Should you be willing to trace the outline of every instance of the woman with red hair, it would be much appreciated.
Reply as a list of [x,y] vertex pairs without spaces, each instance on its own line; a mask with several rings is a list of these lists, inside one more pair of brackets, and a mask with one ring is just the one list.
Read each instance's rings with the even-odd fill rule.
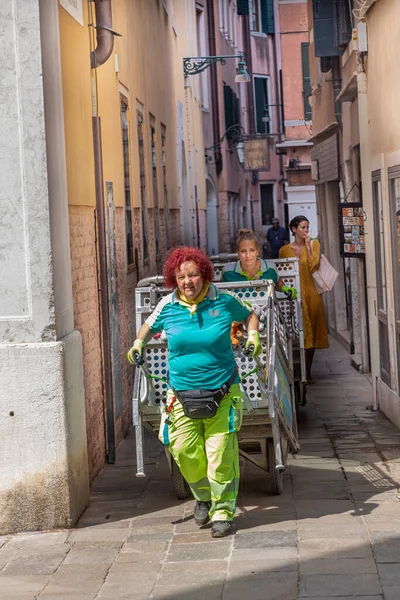
[[164,330],[168,341],[168,363],[170,388],[167,392],[165,411],[168,416],[160,432],[160,439],[166,444],[190,487],[196,502],[194,517],[197,525],[204,525],[212,519],[212,537],[222,537],[230,534],[235,511],[239,480],[239,456],[236,432],[240,429],[242,414],[242,396],[236,364],[231,344],[230,331],[233,322],[244,322],[248,331],[247,348],[253,347],[253,357],[261,353],[261,346],[258,333],[258,319],[249,307],[230,291],[220,290],[212,284],[213,268],[211,261],[201,250],[189,247],[178,247],[169,252],[164,267],[165,284],[175,290],[163,298],[141,327],[127,358],[131,363],[141,359],[145,343],[155,334]]

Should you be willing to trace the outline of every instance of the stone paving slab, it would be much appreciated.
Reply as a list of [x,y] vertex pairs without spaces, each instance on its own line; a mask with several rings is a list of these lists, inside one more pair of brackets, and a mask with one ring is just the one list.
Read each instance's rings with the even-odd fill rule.
[[300,580],[300,598],[307,598],[342,595],[365,596],[369,594],[378,595],[382,593],[382,589],[380,584],[378,575],[374,574],[363,574],[362,577],[358,574],[350,574],[321,574],[303,575]]
[[382,414],[365,409],[372,402],[370,383],[351,368],[349,355],[332,339],[330,349],[316,353],[315,374],[317,385],[309,386],[307,407],[301,410],[300,436],[302,448],[299,454],[290,458],[284,477],[284,493],[280,496],[271,496],[267,475],[241,458],[241,484],[233,536],[220,540],[211,539],[210,524],[200,529],[193,520],[194,499],[179,501],[175,498],[165,455],[157,440],[147,437],[146,466],[148,481],[135,479],[134,439],[132,432],[119,448],[116,465],[107,465],[93,486],[90,505],[74,530],[24,534],[0,537],[0,600],[153,600],[297,600],[308,598],[315,600],[400,600],[400,433]]
[[223,600],[241,600],[248,598],[254,600],[297,600],[298,596],[298,588],[297,573],[293,572],[283,573],[276,573],[264,572],[246,576],[236,579],[229,579],[224,589]]

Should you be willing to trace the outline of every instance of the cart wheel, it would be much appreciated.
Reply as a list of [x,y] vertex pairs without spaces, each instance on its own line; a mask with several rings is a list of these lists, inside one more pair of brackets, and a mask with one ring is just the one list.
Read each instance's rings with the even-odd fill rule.
[[283,472],[276,470],[275,465],[276,465],[275,458],[274,443],[272,438],[267,438],[268,469],[270,477],[271,491],[273,495],[278,495],[282,494],[283,490]]
[[190,489],[186,481],[182,475],[178,466],[172,458],[172,467],[173,487],[177,498],[182,500],[188,498],[190,493]]

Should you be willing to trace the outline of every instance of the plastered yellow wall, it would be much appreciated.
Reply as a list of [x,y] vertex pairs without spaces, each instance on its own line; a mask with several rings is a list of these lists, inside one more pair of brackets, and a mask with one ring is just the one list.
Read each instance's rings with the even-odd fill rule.
[[69,204],[82,205],[95,205],[94,169],[92,127],[91,73],[90,68],[90,48],[88,28],[88,8],[85,2],[83,6],[84,27],[75,21],[63,8],[59,7],[60,36],[62,69],[62,76],[67,167],[68,196]]
[[[155,117],[156,135],[158,206],[163,207],[163,177],[161,147],[161,123],[166,127],[167,140],[166,147],[167,182],[169,208],[179,208],[177,161],[177,104],[179,99],[183,104],[187,160],[190,149],[192,162],[192,185],[197,183],[201,209],[206,205],[204,148],[201,105],[195,94],[189,88],[187,107],[183,74],[182,59],[190,49],[196,55],[196,47],[190,48],[191,38],[195,46],[196,35],[187,36],[187,26],[194,14],[188,14],[188,5],[195,4],[181,0],[175,3],[174,19],[165,13],[161,2],[154,0],[114,0],[112,5],[113,27],[123,37],[115,37],[114,51],[108,61],[93,72],[90,68],[91,30],[88,25],[95,4],[84,2],[84,28],[60,7],[60,26],[69,200],[70,204],[95,204],[92,130],[92,74],[98,114],[101,118],[104,181],[112,181],[114,185],[114,198],[117,206],[125,206],[120,99],[121,89],[128,100],[130,116],[131,201],[133,207],[141,207],[137,126],[137,103],[143,107],[146,184],[146,207],[153,207],[153,190],[150,121],[150,114]],[[116,72],[115,54],[118,58],[120,72]],[[194,162],[197,157],[197,178]],[[193,191],[188,192],[189,201]]]

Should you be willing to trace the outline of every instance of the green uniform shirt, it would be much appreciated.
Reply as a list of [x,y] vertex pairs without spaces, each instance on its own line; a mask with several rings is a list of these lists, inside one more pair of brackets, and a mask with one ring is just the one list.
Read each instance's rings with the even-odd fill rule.
[[191,315],[188,309],[179,302],[179,296],[176,290],[162,299],[153,312],[145,321],[153,333],[165,331],[168,343],[168,357],[169,379],[172,387],[178,390],[199,389],[218,389],[229,380],[236,366],[231,344],[230,332],[232,323],[246,320],[251,313],[251,308],[232,292],[218,289],[211,284],[207,296],[197,307],[196,312]]
[[221,279],[224,282],[240,281],[259,280],[272,280],[276,284],[280,278],[276,267],[273,262],[264,260],[260,258],[260,271],[252,278],[249,277],[241,270],[240,261],[229,263],[223,267]]

